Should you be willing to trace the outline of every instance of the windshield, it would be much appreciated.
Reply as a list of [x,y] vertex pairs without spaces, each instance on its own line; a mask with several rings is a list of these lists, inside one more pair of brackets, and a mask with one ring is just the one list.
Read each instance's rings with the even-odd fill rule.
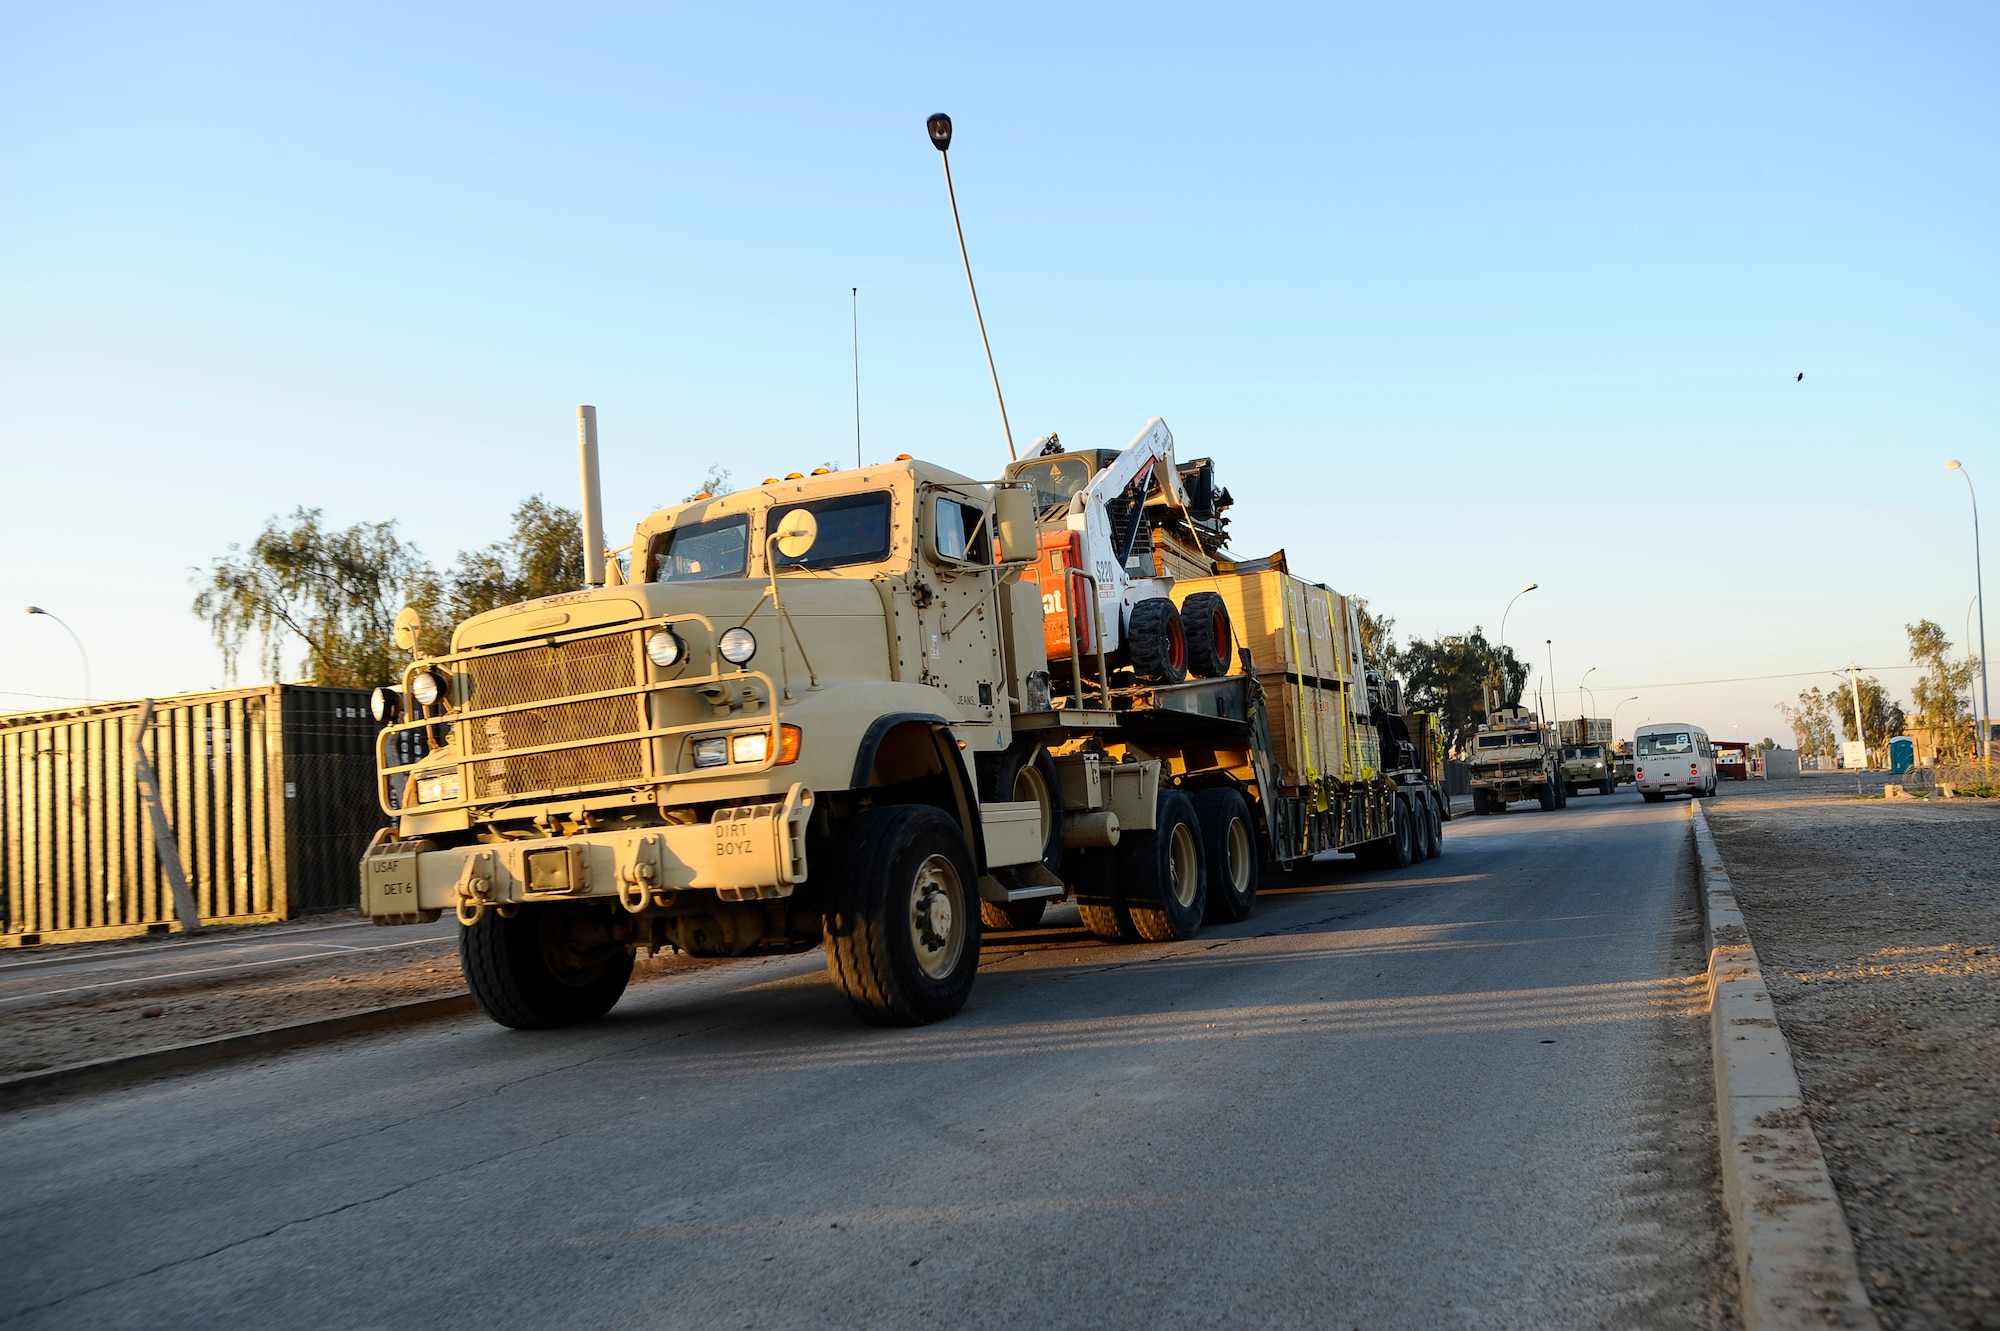
[[1483,735],[1477,737],[1477,748],[1497,748],[1527,745],[1537,745],[1539,741],[1534,734],[1511,734],[1507,735]]
[[1067,456],[1034,463],[1018,469],[1014,478],[1031,482],[1035,489],[1035,506],[1039,512],[1058,506],[1066,508],[1074,495],[1088,484],[1091,474],[1090,462],[1082,456]]
[[775,550],[777,569],[822,569],[887,559],[891,544],[890,495],[885,490],[772,507],[768,531],[777,531],[789,513],[800,509],[812,514],[818,525],[814,542],[804,554],[792,559]]
[[741,576],[745,573],[749,518],[741,514],[672,529],[655,537],[650,558],[651,570],[648,580],[654,582],[688,581]]
[[1637,740],[1637,757],[1655,757],[1683,755],[1693,752],[1694,747],[1691,735],[1686,732],[1662,732],[1638,735]]

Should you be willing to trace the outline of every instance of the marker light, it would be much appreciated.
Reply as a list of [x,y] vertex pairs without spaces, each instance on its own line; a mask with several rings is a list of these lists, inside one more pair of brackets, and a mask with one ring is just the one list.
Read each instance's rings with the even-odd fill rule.
[[410,685],[410,692],[418,703],[426,707],[434,705],[444,693],[443,681],[435,671],[424,670],[417,673],[412,679]]
[[653,631],[648,637],[646,647],[648,656],[655,665],[664,668],[674,667],[683,660],[686,653],[685,644],[671,628],[663,627]]
[[802,732],[798,726],[784,723],[780,728],[780,744],[777,765],[789,765],[795,763],[799,756],[802,738]]
[[720,655],[732,665],[742,666],[751,660],[755,653],[757,645],[754,635],[746,627],[736,626],[725,631],[718,640],[717,648]]

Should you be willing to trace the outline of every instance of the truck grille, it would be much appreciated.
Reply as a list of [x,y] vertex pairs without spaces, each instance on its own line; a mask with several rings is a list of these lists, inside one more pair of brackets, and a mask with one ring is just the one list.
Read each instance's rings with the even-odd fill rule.
[[[643,730],[645,723],[640,695],[559,703],[463,723],[479,799],[641,780],[646,772],[643,742],[635,739],[595,745],[586,741]],[[616,634],[551,645],[545,644],[469,657],[459,667],[468,678],[467,706],[475,710],[521,705],[635,686],[638,682],[635,642],[630,634]],[[510,757],[509,751],[549,744],[578,745],[564,750]]]

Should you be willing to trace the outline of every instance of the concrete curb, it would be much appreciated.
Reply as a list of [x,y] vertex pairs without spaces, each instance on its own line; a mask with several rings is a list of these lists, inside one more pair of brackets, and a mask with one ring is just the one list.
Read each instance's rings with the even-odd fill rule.
[[1728,876],[1699,800],[1691,803],[1698,886],[1709,953],[1708,992],[1724,1201],[1730,1217],[1744,1323],[1748,1331],[1770,1328],[1880,1327],[1862,1282],[1853,1239],[1804,1106],[1790,1049],[1780,1027]]
[[423,1000],[74,1065],[17,1075],[0,1081],[0,1108],[40,1094],[139,1078],[165,1071],[193,1067],[254,1053],[269,1052],[361,1033],[407,1025],[477,1010],[472,997],[462,994]]

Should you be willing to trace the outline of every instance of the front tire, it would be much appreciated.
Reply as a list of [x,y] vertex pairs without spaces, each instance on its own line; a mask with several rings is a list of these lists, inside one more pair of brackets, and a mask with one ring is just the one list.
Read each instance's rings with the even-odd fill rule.
[[616,906],[580,902],[525,905],[509,920],[491,909],[460,933],[460,962],[469,990],[482,1010],[496,1023],[515,1029],[552,1029],[599,1019],[616,1004],[630,981],[634,952],[613,936]]
[[1615,791],[1615,782],[1610,778],[1605,778],[1599,784],[1599,793],[1604,796],[1609,797],[1613,795]]
[[1191,939],[1199,930],[1206,910],[1205,855],[1192,801],[1180,791],[1160,791],[1155,830],[1124,832],[1119,845],[1119,896],[1134,929],[1147,941],[1164,942]]
[[901,805],[871,810],[858,818],[846,845],[835,888],[834,909],[827,914],[825,947],[829,974],[863,1020],[876,1025],[919,1025],[950,1017],[964,1006],[976,976],[981,939],[976,873],[966,840],[954,820],[929,805]]
[[1249,809],[1242,794],[1229,786],[1200,791],[1194,796],[1193,804],[1206,857],[1207,919],[1214,923],[1237,923],[1250,915],[1258,888],[1261,857]]
[[1180,617],[1186,642],[1188,671],[1198,678],[1218,678],[1228,674],[1233,654],[1233,631],[1226,604],[1218,592],[1196,592],[1187,596],[1180,606]]
[[1188,645],[1181,616],[1171,600],[1163,597],[1153,597],[1139,601],[1132,607],[1127,626],[1127,657],[1136,675],[1143,681],[1159,684],[1177,684],[1186,680],[1188,664]]

